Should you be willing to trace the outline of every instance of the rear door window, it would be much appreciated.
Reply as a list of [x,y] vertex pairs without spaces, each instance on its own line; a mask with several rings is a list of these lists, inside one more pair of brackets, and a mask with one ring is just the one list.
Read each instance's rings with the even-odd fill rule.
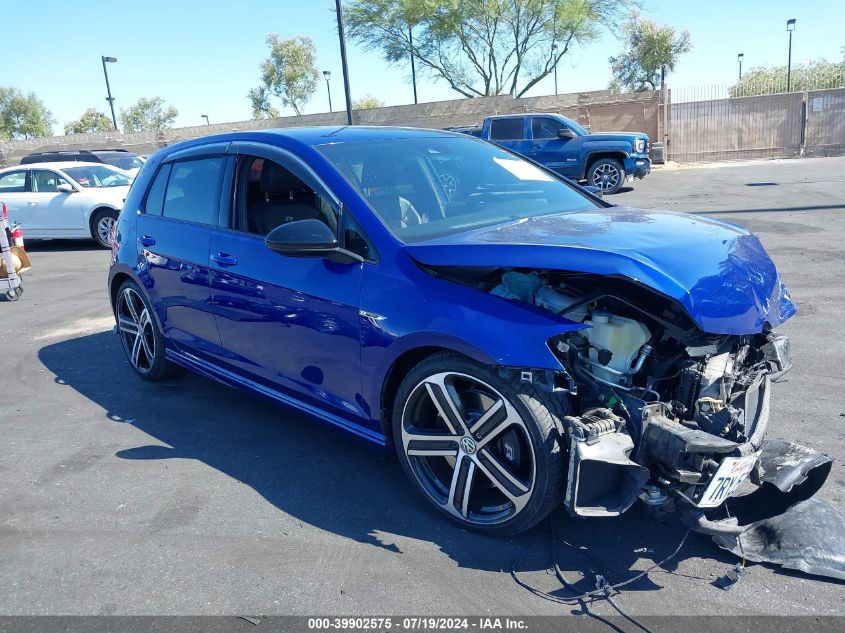
[[[180,161],[172,164],[163,198],[162,213],[163,217],[202,224],[218,225],[220,195],[226,160],[224,157]],[[155,193],[151,187],[150,195]],[[154,189],[158,183],[153,184]]]
[[491,140],[523,140],[523,118],[516,118],[496,119],[491,122],[491,127],[490,136]]
[[17,193],[25,193],[26,175],[26,170],[20,170],[7,173],[0,176],[0,194]]

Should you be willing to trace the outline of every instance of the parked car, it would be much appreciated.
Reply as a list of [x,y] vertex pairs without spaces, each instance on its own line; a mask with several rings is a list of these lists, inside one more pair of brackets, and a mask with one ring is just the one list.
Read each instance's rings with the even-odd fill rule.
[[650,172],[649,145],[648,135],[641,133],[594,133],[572,120],[557,114],[540,113],[536,114],[487,116],[481,127],[454,128],[459,131],[485,139],[507,148],[551,169],[561,175],[576,181],[583,181],[607,193],[616,193],[628,182],[643,178]]
[[103,247],[109,247],[111,233],[132,181],[122,170],[100,163],[68,162],[52,162],[48,164],[23,165],[0,170],[0,200],[6,203],[10,220],[19,223],[29,239],[92,238]]
[[[410,482],[437,511],[465,527],[488,533],[512,533],[530,528],[561,503],[578,516],[620,515],[640,498],[662,513],[677,507],[697,530],[729,531],[735,528],[706,518],[704,510],[720,506],[754,470],[758,481],[785,474],[780,467],[757,470],[769,413],[770,381],[792,366],[788,340],[773,331],[797,311],[777,270],[757,238],[738,226],[710,218],[613,206],[499,146],[465,135],[438,131],[354,126],[241,132],[202,138],[167,147],[149,157],[130,192],[117,224],[108,287],[117,333],[132,370],[145,380],[161,380],[177,365],[276,400],[380,445],[392,446]],[[784,468],[807,468],[803,452]]]
[[61,150],[32,153],[22,158],[21,164],[29,164],[49,162],[67,162],[72,161],[107,164],[122,170],[134,178],[144,161],[139,157],[123,148],[115,149],[93,150]]

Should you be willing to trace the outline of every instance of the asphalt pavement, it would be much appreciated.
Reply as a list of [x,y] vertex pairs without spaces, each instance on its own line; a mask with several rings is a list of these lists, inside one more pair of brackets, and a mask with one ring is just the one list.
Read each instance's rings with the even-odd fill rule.
[[[32,271],[25,276],[25,295],[16,303],[0,303],[0,377],[0,614],[582,614],[585,605],[561,605],[533,595],[515,583],[510,570],[541,590],[567,596],[549,569],[555,554],[567,578],[581,591],[592,589],[596,572],[615,583],[632,577],[672,553],[685,531],[676,521],[660,523],[638,508],[619,518],[583,520],[556,513],[554,527],[548,520],[526,535],[508,539],[485,538],[456,528],[431,512],[406,482],[397,462],[373,447],[294,411],[188,373],[163,384],[145,384],[131,373],[114,334],[105,285],[109,254],[85,242],[31,243]],[[707,213],[745,225],[758,233],[783,275],[801,312],[780,329],[792,337],[796,356],[794,370],[774,388],[770,433],[828,453],[834,459],[833,472],[818,496],[845,510],[845,337],[842,333],[845,299],[845,157],[657,170],[611,199],[615,203]],[[676,558],[623,589],[616,601],[629,612],[640,615],[750,614],[845,615],[844,584],[754,564],[735,587],[726,592],[712,584],[738,562],[703,536],[692,533]],[[597,615],[615,613],[605,601],[589,606]]]

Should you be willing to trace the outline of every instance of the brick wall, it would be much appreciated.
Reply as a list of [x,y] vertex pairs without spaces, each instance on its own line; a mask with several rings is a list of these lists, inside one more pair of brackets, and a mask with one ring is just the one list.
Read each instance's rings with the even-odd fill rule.
[[[353,112],[353,123],[360,125],[384,125],[418,127],[438,129],[479,123],[488,115],[524,112],[557,112],[588,126],[594,131],[626,131],[647,133],[653,141],[657,139],[657,127],[659,95],[655,92],[612,95],[607,91],[587,92],[514,99],[507,95],[385,107]],[[59,136],[46,138],[0,142],[0,167],[16,165],[24,155],[37,151],[68,149],[97,149],[123,147],[138,154],[149,154],[161,147],[186,139],[241,130],[330,125],[345,125],[346,111],[341,112],[312,114],[265,120],[221,123],[133,134],[115,132]]]

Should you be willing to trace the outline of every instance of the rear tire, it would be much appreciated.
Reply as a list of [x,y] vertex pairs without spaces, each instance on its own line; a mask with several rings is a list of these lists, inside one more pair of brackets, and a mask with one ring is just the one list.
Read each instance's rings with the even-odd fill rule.
[[126,357],[135,373],[145,380],[153,382],[162,380],[175,373],[176,366],[165,358],[165,340],[158,327],[148,300],[138,286],[132,280],[127,280],[120,286],[115,304],[115,313],[118,329],[118,334]]
[[623,165],[619,160],[612,158],[602,158],[593,163],[588,170],[587,177],[588,184],[596,187],[606,194],[612,194],[617,192],[624,186],[626,175]]
[[118,212],[110,209],[101,209],[92,216],[91,223],[91,233],[94,240],[103,248],[111,248],[111,238],[118,216]]
[[399,387],[392,414],[394,444],[403,470],[412,483],[437,511],[465,528],[490,535],[511,535],[528,530],[547,516],[564,498],[565,459],[561,446],[561,421],[568,409],[568,402],[517,378],[505,380],[489,367],[455,353],[438,353],[420,362],[405,377]]

